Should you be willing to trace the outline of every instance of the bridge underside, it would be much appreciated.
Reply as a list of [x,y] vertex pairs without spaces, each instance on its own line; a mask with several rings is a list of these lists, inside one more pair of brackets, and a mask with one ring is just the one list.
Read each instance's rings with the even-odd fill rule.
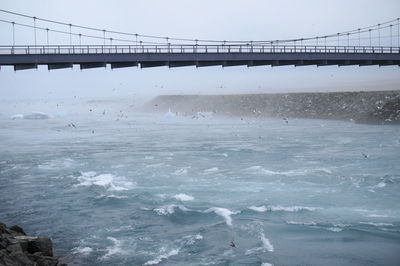
[[133,54],[34,54],[0,55],[0,66],[14,66],[14,70],[34,69],[39,65],[47,65],[49,70],[70,68],[75,64],[79,64],[81,69],[86,69],[104,67],[109,64],[112,69],[128,67],[137,67],[146,68],[164,66],[173,68],[177,67],[194,66],[198,67],[217,66],[229,67],[230,66],[284,66],[288,65],[299,66],[315,65],[318,66],[327,66],[331,65],[344,66],[356,65],[361,66],[376,65],[383,66],[396,65],[400,66],[400,54],[357,54],[311,53],[299,53],[295,54],[273,53],[243,53],[239,54],[231,53],[195,53],[191,54],[165,53],[142,53],[144,54],[137,53]]

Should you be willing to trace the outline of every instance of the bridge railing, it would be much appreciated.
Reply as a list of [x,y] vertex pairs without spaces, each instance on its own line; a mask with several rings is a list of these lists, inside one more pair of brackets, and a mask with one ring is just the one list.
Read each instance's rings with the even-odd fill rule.
[[286,45],[46,45],[42,46],[38,45],[30,45],[26,46],[0,46],[0,54],[5,55],[32,54],[150,54],[159,53],[163,54],[170,53],[186,54],[193,53],[279,53],[354,53],[358,54],[363,53],[392,54],[400,53],[400,47],[360,46],[308,46]]

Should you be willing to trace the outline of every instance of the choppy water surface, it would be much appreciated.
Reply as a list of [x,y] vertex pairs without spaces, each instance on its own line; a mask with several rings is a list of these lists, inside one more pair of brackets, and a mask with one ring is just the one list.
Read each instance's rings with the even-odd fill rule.
[[280,119],[265,119],[202,117],[198,119],[148,114],[103,114],[99,111],[95,113],[63,115],[46,120],[11,119],[4,114],[0,119],[0,220],[8,224],[19,224],[32,235],[46,235],[52,237],[57,253],[63,256],[66,263],[81,265],[350,265],[400,265],[400,126],[359,125],[348,122],[290,119],[288,124]]

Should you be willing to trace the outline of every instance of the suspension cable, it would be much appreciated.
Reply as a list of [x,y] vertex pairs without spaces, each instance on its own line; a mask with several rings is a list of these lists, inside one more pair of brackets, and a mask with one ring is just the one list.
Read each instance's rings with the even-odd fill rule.
[[[170,41],[180,41],[202,43],[223,43],[233,44],[250,43],[250,41],[242,40],[231,40],[227,41],[207,39],[193,39],[187,38],[167,37],[152,35],[133,33],[118,31],[108,30],[86,26],[68,23],[55,20],[29,16],[29,15],[2,9],[0,9],[0,13],[1,12],[32,19],[50,23],[62,25],[70,27],[70,32],[72,27],[77,28],[94,31],[103,32],[103,38],[100,37],[99,39],[103,39],[105,45],[105,33],[129,36],[134,37],[137,44],[138,37],[163,40],[167,40],[167,44]],[[380,36],[380,30],[390,27],[388,24],[396,22],[399,30],[399,18],[370,26],[365,27],[351,30],[334,34],[330,34],[323,36],[278,40],[256,41],[251,41],[252,43],[259,44],[268,43],[266,44],[279,43],[283,43],[299,41],[303,42],[304,41],[316,40],[322,38],[329,38],[337,36],[340,37],[340,36],[357,34],[378,30]],[[77,35],[70,33],[70,43],[72,44],[72,35]],[[126,41],[131,42],[130,40],[120,39]],[[152,42],[143,42],[146,43],[154,43]],[[400,38],[399,41],[400,44]]]

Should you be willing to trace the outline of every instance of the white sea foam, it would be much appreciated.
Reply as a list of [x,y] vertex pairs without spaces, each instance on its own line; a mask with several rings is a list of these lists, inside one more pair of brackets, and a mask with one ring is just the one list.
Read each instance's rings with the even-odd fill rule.
[[292,225],[298,225],[311,226],[315,226],[318,224],[315,222],[304,222],[290,221],[286,221],[287,224]]
[[172,175],[180,176],[185,175],[188,173],[188,169],[192,168],[189,165],[188,167],[184,167],[173,172]]
[[178,205],[172,204],[171,205],[167,205],[163,206],[153,209],[158,215],[167,215],[172,214],[174,213],[176,208],[177,208],[183,211],[190,211],[189,209],[182,205]]
[[286,171],[276,171],[265,169],[264,167],[260,166],[251,166],[253,167],[246,168],[245,171],[253,174],[264,175],[272,175],[293,176],[303,176],[308,174],[311,172],[323,172],[328,174],[332,174],[332,171],[326,168],[316,168],[302,169],[298,169]]
[[232,226],[232,220],[231,215],[234,215],[240,213],[240,211],[232,211],[228,209],[224,208],[217,207],[213,207],[208,209],[204,212],[208,213],[213,212],[218,215],[224,218],[225,222],[228,226]]
[[80,183],[74,186],[100,186],[110,191],[119,191],[128,190],[134,187],[134,183],[124,180],[126,178],[120,177],[118,177],[111,174],[103,174],[97,175],[96,172],[83,172],[77,179]]
[[101,195],[95,198],[109,198],[120,199],[124,199],[129,197],[127,196],[120,196],[112,194],[110,195]]
[[291,212],[306,211],[314,211],[318,209],[319,208],[314,207],[298,206],[286,206],[288,207],[278,205],[274,206],[265,206],[263,205],[258,207],[256,206],[251,206],[247,208],[249,209],[257,212],[261,212],[272,211],[270,212],[279,211]]
[[270,206],[268,207],[270,211],[283,211],[290,212],[307,211],[314,211],[318,209],[319,208],[314,207],[298,206],[290,206],[286,207],[278,205],[274,206]]
[[165,166],[166,166],[166,164],[162,162],[161,163],[149,164],[144,167],[149,168],[159,168]]
[[162,248],[160,251],[161,254],[156,257],[155,259],[147,261],[147,262],[142,265],[156,265],[163,261],[161,260],[167,259],[172,256],[174,256],[178,254],[180,250],[181,249],[173,249],[168,252],[167,253],[165,248]]
[[377,218],[385,218],[390,217],[390,216],[383,214],[369,214],[365,215],[366,217]]
[[181,201],[193,201],[194,199],[195,198],[191,196],[183,193],[180,193],[173,196],[173,198],[174,198]]
[[72,249],[72,253],[75,254],[80,254],[86,256],[90,254],[93,250],[92,248],[88,247],[76,247]]
[[245,254],[248,255],[250,255],[259,252],[274,252],[274,247],[270,241],[265,235],[262,229],[260,232],[260,240],[262,244],[262,246],[261,247],[257,247],[247,250],[246,250]]
[[211,173],[216,172],[220,169],[218,167],[214,167],[212,168],[206,169],[202,172],[207,173]]
[[334,232],[340,232],[344,229],[336,227],[335,227],[330,227],[326,228],[326,230]]
[[273,264],[265,262],[264,262],[260,265],[263,266],[275,266]]
[[116,254],[124,254],[127,252],[122,249],[122,242],[119,240],[113,237],[108,237],[106,238],[112,242],[112,246],[107,247],[106,250],[107,251],[105,255],[100,258],[102,259],[106,259]]
[[264,249],[270,252],[274,252],[274,248],[269,239],[265,236],[264,232],[261,232],[260,238],[262,242]]
[[278,175],[282,173],[278,172],[272,171],[266,169],[261,166],[254,166],[244,169],[249,172],[251,172],[255,174],[272,175]]
[[202,238],[204,237],[200,234],[193,235],[191,235],[184,237],[185,245],[193,245],[196,241],[204,239]]
[[390,223],[385,223],[379,222],[381,223],[367,222],[358,222],[361,224],[374,226],[379,227],[394,227],[394,225]]
[[146,161],[147,160],[151,160],[154,159],[154,156],[145,156]]
[[269,209],[267,207],[263,205],[264,206],[258,206],[260,207],[255,206],[251,206],[247,208],[249,209],[257,212],[265,212]]
[[382,188],[386,186],[386,183],[385,182],[381,182],[379,183],[373,187],[377,188]]

